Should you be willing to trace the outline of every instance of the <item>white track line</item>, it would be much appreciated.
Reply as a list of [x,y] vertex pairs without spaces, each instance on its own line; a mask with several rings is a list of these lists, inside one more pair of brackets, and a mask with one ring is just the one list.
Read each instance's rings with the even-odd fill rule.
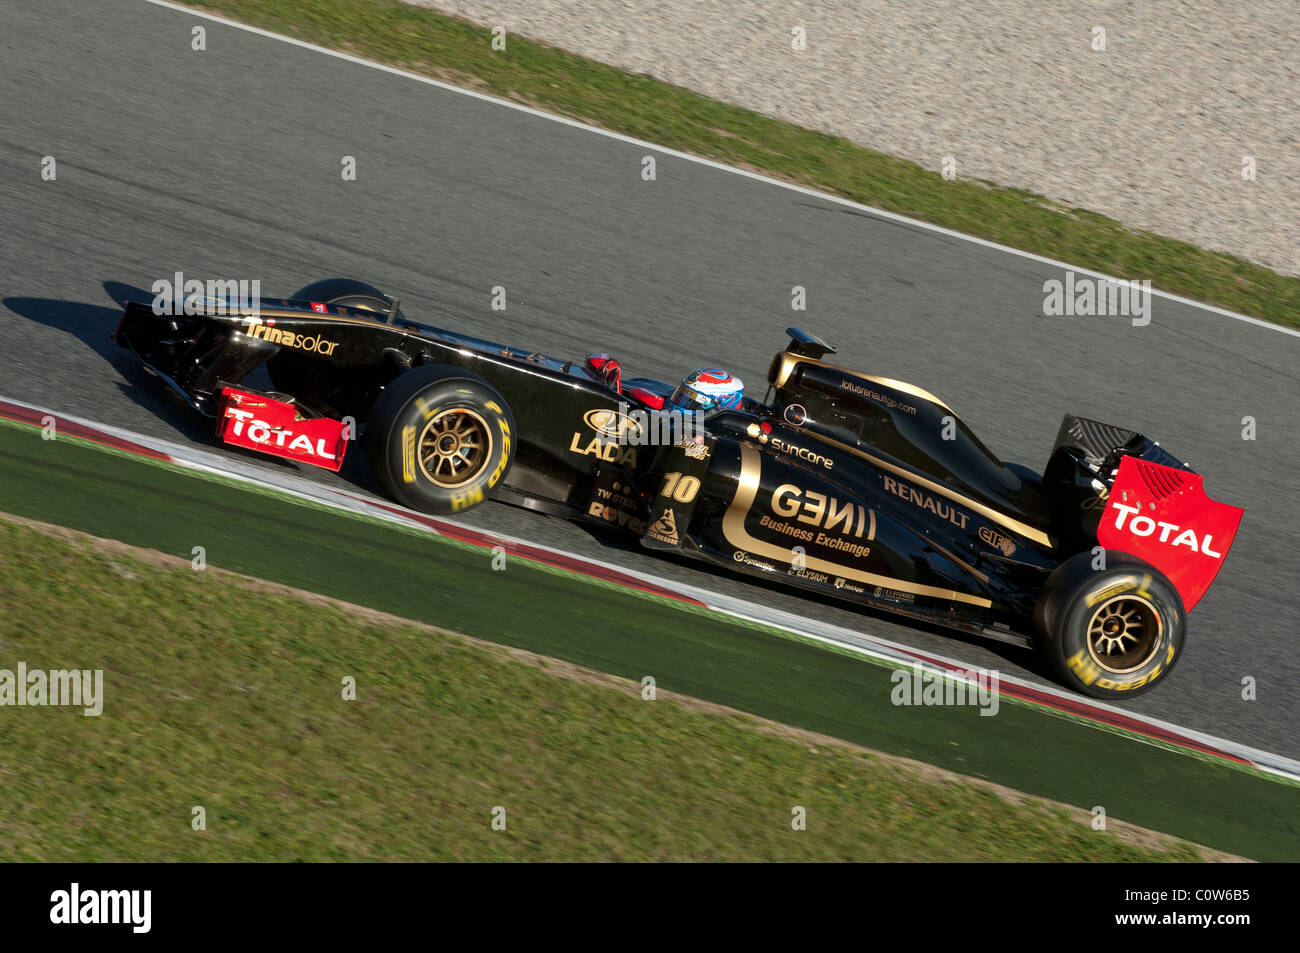
[[[978,667],[969,663],[828,623],[585,556],[438,516],[436,521],[476,534],[492,537],[508,547],[522,545],[563,558],[619,573],[660,589],[673,591],[701,602],[714,611],[892,664],[919,665],[931,673],[971,681],[943,666],[951,666],[959,672],[974,672]],[[422,521],[430,518],[386,500],[372,499],[304,479],[291,472],[273,470],[218,453],[146,435],[1,396],[3,400],[41,415],[52,414],[65,420],[165,454],[175,465],[271,490],[334,509],[381,520],[434,535],[442,535]],[[1124,717],[1243,759],[1263,771],[1300,781],[1300,761],[1080,696],[1055,685],[998,673],[1000,682],[1031,689],[1061,701]],[[1159,744],[1154,740],[1135,735],[1138,740]],[[936,659],[940,664],[932,665],[926,658]]]
[[[1011,247],[833,195],[608,130],[585,123],[317,45],[164,0],[143,0],[153,5],[184,13],[257,35],[418,82],[444,90],[494,104],[639,147],[652,149],[663,154],[867,213],[883,219],[907,224],[913,227],[1065,270],[1103,279],[1117,280],[1113,276]],[[1295,337],[1300,337],[1300,331],[1154,288],[1150,294],[1184,305]]]

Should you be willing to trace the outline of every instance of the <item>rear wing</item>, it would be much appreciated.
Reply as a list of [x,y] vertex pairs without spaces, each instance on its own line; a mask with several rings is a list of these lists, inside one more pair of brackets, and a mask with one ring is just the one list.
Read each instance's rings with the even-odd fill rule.
[[1088,460],[1099,467],[1104,467],[1107,462],[1117,465],[1122,455],[1131,454],[1168,466],[1193,472],[1188,465],[1139,432],[1066,413],[1063,418],[1055,442],[1055,448],[1070,447],[1077,449]]
[[1044,474],[1044,487],[1054,503],[1053,529],[1058,538],[1073,539],[1073,548],[1086,549],[1094,538],[1100,546],[1134,555],[1160,570],[1177,589],[1188,612],[1200,601],[1222,566],[1245,511],[1210,499],[1202,489],[1203,478],[1178,458],[1142,433],[1067,414],[1058,433],[1054,453]]
[[1186,610],[1192,611],[1216,577],[1233,543],[1245,510],[1210,499],[1202,490],[1202,476],[1129,455],[1122,459],[1098,526],[1097,539],[1103,547],[1127,552],[1151,564],[1169,578],[1181,596]]

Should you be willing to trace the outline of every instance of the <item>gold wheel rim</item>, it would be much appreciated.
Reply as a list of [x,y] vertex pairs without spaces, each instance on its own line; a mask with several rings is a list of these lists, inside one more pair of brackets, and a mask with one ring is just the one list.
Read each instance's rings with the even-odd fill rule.
[[1095,609],[1089,622],[1087,641],[1089,654],[1098,666],[1113,674],[1131,673],[1145,666],[1155,655],[1159,646],[1163,629],[1163,624],[1159,613],[1148,599],[1131,594],[1111,597]]
[[450,488],[463,486],[481,473],[490,457],[493,447],[492,435],[485,419],[475,411],[462,408],[441,411],[427,422],[417,443],[417,455],[421,469],[428,480],[441,487]]

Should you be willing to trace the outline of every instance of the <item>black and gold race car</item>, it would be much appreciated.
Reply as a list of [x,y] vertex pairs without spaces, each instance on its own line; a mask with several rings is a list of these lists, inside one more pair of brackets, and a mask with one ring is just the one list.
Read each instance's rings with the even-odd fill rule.
[[[410,321],[393,299],[365,283],[341,278],[315,282],[288,299],[247,302],[192,298],[177,308],[129,302],[115,336],[198,411],[216,419],[218,434],[228,444],[334,470],[357,438],[382,489],[408,508],[456,514],[490,498],[631,533],[649,548],[673,551],[819,593],[1040,650],[1063,682],[1091,696],[1132,697],[1167,676],[1183,651],[1186,617],[1214,579],[1232,542],[1243,511],[1206,498],[1198,474],[1142,434],[1067,414],[1043,474],[997,459],[942,400],[917,386],[829,364],[833,348],[797,328],[770,364],[767,399],[702,417],[665,402],[672,385],[645,379],[622,380],[616,362],[604,359],[563,360]],[[252,390],[243,380],[264,365],[274,390]]]

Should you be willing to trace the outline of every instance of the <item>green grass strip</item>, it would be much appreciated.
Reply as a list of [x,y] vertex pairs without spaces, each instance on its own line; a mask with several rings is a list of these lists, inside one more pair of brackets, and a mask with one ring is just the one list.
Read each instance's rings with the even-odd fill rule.
[[[1089,809],[1101,804],[1108,815],[1236,854],[1265,859],[1300,858],[1300,837],[1292,822],[1300,803],[1300,790],[1261,774],[1208,762],[1043,712],[1035,706],[1004,704],[996,717],[981,717],[974,708],[893,707],[888,668],[711,614],[691,612],[668,600],[653,599],[511,558],[503,571],[493,570],[491,552],[195,476],[68,439],[45,441],[36,428],[4,426],[0,428],[0,510],[182,557],[202,545],[209,564],[567,661],[639,682],[650,674],[661,688],[998,783],[1029,794]],[[254,614],[258,633],[274,635],[277,619]],[[121,619],[132,624],[145,614],[122,606]],[[111,637],[92,629],[83,635],[108,647]],[[73,598],[76,590],[56,586],[51,599]],[[188,640],[183,634],[166,644],[180,652]],[[70,656],[62,664],[90,667]]]
[[[174,567],[0,521],[0,667],[103,669],[103,712],[96,718],[68,708],[0,708],[0,804],[7,822],[0,861],[655,860],[788,861],[887,860],[1189,861],[1201,856],[1190,844],[1095,832],[1060,807],[1002,797],[985,786],[922,774],[911,767],[817,738],[759,730],[756,721],[666,699],[643,700],[636,685],[593,677],[546,660],[526,660],[446,633],[370,619],[254,587],[240,578]],[[791,829],[796,806],[807,811],[807,830]],[[343,676],[356,678],[356,699],[343,698]],[[504,831],[490,824],[496,808],[504,809]],[[194,807],[203,808],[203,830],[194,829]]]

